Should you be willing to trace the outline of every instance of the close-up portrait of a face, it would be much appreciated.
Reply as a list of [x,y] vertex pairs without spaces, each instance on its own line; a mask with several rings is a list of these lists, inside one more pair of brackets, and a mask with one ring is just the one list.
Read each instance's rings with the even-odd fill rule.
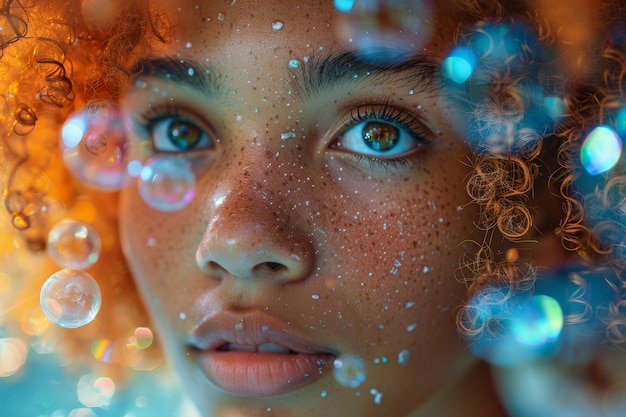
[[626,127],[626,5],[621,0],[373,0],[295,1],[277,0],[8,0],[0,2],[0,353],[0,416],[15,417],[623,417],[626,411],[626,166],[620,156]]

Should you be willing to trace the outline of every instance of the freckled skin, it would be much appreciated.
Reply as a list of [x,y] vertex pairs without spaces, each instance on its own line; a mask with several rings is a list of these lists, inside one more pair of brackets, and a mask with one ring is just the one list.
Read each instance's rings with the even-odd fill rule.
[[[454,320],[454,309],[464,297],[464,287],[455,277],[463,251],[461,241],[481,239],[473,225],[477,212],[467,205],[463,179],[468,175],[467,150],[449,126],[449,118],[441,99],[431,94],[408,95],[407,91],[373,84],[363,91],[327,92],[312,101],[300,100],[290,95],[288,60],[318,53],[319,47],[336,52],[347,47],[335,38],[331,3],[249,2],[177,1],[171,17],[178,24],[174,43],[162,54],[176,54],[202,61],[207,57],[220,72],[220,82],[235,93],[221,107],[172,88],[170,96],[193,107],[219,140],[197,179],[196,197],[187,208],[170,214],[150,209],[133,188],[124,192],[120,208],[124,250],[172,365],[203,415],[346,416],[416,416],[429,400],[466,375],[474,360],[462,346]],[[367,381],[357,390],[339,386],[330,371],[311,385],[278,397],[259,399],[235,398],[215,389],[185,358],[184,339],[204,316],[222,307],[265,310],[289,324],[289,329],[311,331],[318,344],[359,356],[367,363]],[[420,154],[406,167],[375,168],[347,157],[345,151],[329,148],[349,98],[351,105],[385,101],[408,109],[421,105],[420,118],[433,134],[433,143],[416,151]],[[273,261],[295,266],[284,274],[261,268],[255,255],[260,249],[271,255]],[[129,92],[127,107],[140,112],[151,102],[149,92]],[[398,354],[407,348],[411,354],[407,366],[398,365]],[[439,35],[427,47],[443,56]],[[280,135],[297,127],[297,137],[282,141]],[[383,394],[381,404],[375,404],[370,388]],[[273,30],[271,23],[279,19],[285,23],[281,30]],[[387,364],[374,364],[381,357],[389,358]],[[150,236],[157,242],[152,247],[145,244]],[[453,28],[438,28],[449,35]]]

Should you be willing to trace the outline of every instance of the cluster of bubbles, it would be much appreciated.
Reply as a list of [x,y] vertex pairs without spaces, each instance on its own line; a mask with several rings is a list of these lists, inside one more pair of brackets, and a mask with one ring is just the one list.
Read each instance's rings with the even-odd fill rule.
[[338,39],[351,45],[351,49],[360,51],[374,50],[378,52],[374,55],[368,54],[368,58],[391,62],[398,56],[392,50],[416,50],[428,42],[432,36],[434,24],[433,10],[431,0],[334,0],[334,6],[340,12],[337,23]]
[[360,358],[356,356],[348,354],[344,354],[336,358],[333,363],[333,375],[337,382],[343,386],[351,388],[358,388],[366,379],[366,370],[364,361]]
[[70,328],[80,327],[89,323],[96,317],[101,305],[101,294],[100,289],[95,279],[82,269],[91,267],[99,258],[101,250],[101,238],[96,229],[88,223],[79,220],[65,219],[55,225],[48,234],[47,251],[52,260],[63,269],[53,274],[45,281],[40,293],[40,304],[45,315],[53,323],[61,327]]
[[145,165],[140,162],[140,143],[130,139],[126,121],[122,110],[114,104],[106,102],[89,105],[70,116],[64,124],[61,131],[60,146],[65,165],[81,182],[93,188],[109,191],[116,191],[128,186],[136,177],[141,196],[148,205],[158,210],[169,212],[182,209],[190,203],[195,193],[195,176],[191,164],[181,156],[165,156],[152,158]]

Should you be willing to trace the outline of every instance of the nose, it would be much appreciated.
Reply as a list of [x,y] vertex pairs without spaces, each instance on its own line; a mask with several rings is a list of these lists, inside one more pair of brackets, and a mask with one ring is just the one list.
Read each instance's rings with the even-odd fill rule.
[[200,268],[210,276],[222,279],[228,276],[240,279],[268,279],[281,282],[294,282],[305,278],[312,272],[314,261],[312,244],[295,220],[289,214],[277,212],[260,197],[234,193],[230,193],[215,210],[205,230],[196,252],[196,260]]

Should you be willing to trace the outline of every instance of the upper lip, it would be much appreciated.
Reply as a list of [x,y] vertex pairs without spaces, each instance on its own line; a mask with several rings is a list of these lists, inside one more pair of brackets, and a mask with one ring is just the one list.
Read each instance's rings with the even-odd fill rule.
[[242,312],[238,312],[226,309],[204,318],[193,330],[188,342],[190,347],[197,350],[208,351],[217,350],[224,345],[229,344],[257,346],[270,343],[283,346],[296,353],[311,354],[328,353],[336,355],[333,349],[326,347],[312,341],[312,337],[301,333],[295,334],[290,324],[262,311],[249,310]]

